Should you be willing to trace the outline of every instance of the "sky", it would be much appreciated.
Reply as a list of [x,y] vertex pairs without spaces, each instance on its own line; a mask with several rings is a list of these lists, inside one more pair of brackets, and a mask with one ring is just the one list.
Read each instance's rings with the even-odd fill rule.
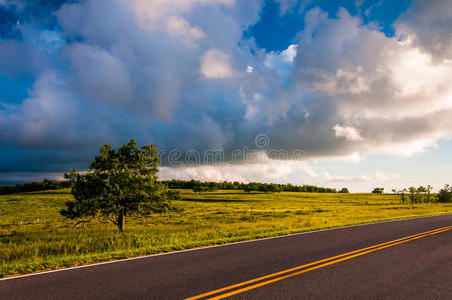
[[438,190],[452,178],[452,83],[452,2],[448,0],[379,1],[363,0],[332,1],[322,0],[82,0],[0,0],[0,184],[12,184],[47,178],[61,179],[64,172],[70,169],[86,170],[90,161],[104,143],[111,143],[115,148],[135,138],[140,145],[155,143],[161,156],[160,178],[195,179],[201,180],[309,184],[339,188],[347,187],[353,192],[368,192],[379,185],[387,190],[430,184]]

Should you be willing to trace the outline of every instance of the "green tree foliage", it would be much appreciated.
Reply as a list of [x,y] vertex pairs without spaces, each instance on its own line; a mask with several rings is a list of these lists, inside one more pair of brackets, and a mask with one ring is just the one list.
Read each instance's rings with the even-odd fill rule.
[[279,185],[275,184],[272,183],[272,184],[261,185],[258,190],[262,192],[270,193],[281,192],[282,189],[281,188]]
[[436,196],[436,200],[439,202],[444,203],[451,203],[452,201],[452,187],[448,185],[445,185],[443,189],[442,188]]
[[180,190],[169,190],[168,189],[167,194],[168,199],[173,200],[181,200],[182,196],[182,194]]
[[[405,203],[409,204],[430,203],[434,201],[435,199],[432,194],[433,187],[429,184],[427,187],[421,186],[417,188],[415,187],[411,187],[407,189],[406,188],[401,190],[397,191],[397,193],[400,197],[401,204],[405,204]],[[447,195],[448,184],[444,189],[439,192],[444,191]],[[439,201],[437,194],[436,200]]]
[[338,192],[341,193],[349,193],[349,190],[348,189],[344,187],[345,188],[343,188]]
[[123,232],[126,216],[145,216],[155,213],[167,212],[171,207],[166,186],[157,180],[159,158],[154,145],[146,145],[138,148],[135,140],[131,139],[129,143],[116,150],[111,148],[110,144],[105,144],[100,150],[100,155],[96,156],[85,173],[78,173],[71,169],[65,176],[71,184],[74,201],[66,202],[66,209],[62,210],[61,214],[69,219],[93,218],[97,216],[107,217],[113,223],[118,226],[119,231]]
[[410,202],[414,204],[422,202],[421,201],[421,196],[420,192],[421,192],[423,187],[421,187],[418,189],[414,187],[410,187],[408,190],[409,194],[408,195]]
[[428,185],[426,189],[426,194],[425,199],[426,197],[426,202],[428,203],[432,202],[432,193],[433,187],[430,185]]
[[407,202],[407,198],[406,193],[407,193],[407,189],[403,188],[405,189],[400,190],[397,192],[400,196],[400,200],[401,204],[405,204]]
[[193,186],[192,190],[197,193],[212,192],[217,191],[217,185],[215,182],[211,182],[203,183],[197,182],[196,185]]
[[372,193],[377,194],[383,194],[384,192],[384,188],[378,187],[377,187],[373,189]]

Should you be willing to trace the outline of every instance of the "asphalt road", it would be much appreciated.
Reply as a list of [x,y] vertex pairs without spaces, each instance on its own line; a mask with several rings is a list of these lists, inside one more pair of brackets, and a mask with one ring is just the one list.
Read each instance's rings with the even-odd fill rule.
[[[452,299],[452,229],[452,215],[430,217],[336,229],[201,249],[116,262],[41,274],[0,280],[0,299],[183,299],[226,287],[224,291],[206,296],[222,298],[229,295],[231,299]],[[412,236],[440,228],[444,230]],[[242,282],[257,279],[247,284]]]

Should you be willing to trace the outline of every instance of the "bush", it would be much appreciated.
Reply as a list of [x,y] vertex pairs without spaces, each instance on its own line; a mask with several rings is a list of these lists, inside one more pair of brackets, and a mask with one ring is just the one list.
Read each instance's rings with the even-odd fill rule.
[[427,187],[421,186],[417,188],[413,187],[411,187],[407,189],[405,188],[401,190],[397,191],[398,190],[392,190],[400,196],[400,200],[401,204],[407,203],[409,204],[428,203],[432,202],[433,198],[432,193],[433,187],[429,185]]
[[378,188],[374,188],[372,192],[372,193],[377,194],[383,194],[384,192],[384,188],[376,187]]
[[181,195],[181,191],[179,190],[168,190],[167,193],[167,198],[171,200],[180,200],[182,198]]
[[448,186],[450,185],[445,185],[445,187],[439,191],[439,192],[436,197],[437,201],[443,203],[451,203],[452,201],[452,187]]

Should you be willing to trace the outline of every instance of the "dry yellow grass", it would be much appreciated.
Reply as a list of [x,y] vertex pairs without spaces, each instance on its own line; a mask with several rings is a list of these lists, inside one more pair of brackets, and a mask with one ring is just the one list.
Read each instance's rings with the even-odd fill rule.
[[74,222],[60,216],[59,211],[70,197],[69,190],[43,192],[0,196],[0,277],[108,260],[242,240],[363,223],[438,214],[452,213],[452,204],[431,204],[401,205],[397,195],[291,193],[287,192],[271,194],[259,193],[245,193],[241,191],[221,191],[203,194],[196,194],[190,191],[183,191],[183,200],[174,202],[184,211],[153,216],[147,219],[128,219],[125,233],[121,234],[105,220],[99,219],[83,228],[73,229]]

